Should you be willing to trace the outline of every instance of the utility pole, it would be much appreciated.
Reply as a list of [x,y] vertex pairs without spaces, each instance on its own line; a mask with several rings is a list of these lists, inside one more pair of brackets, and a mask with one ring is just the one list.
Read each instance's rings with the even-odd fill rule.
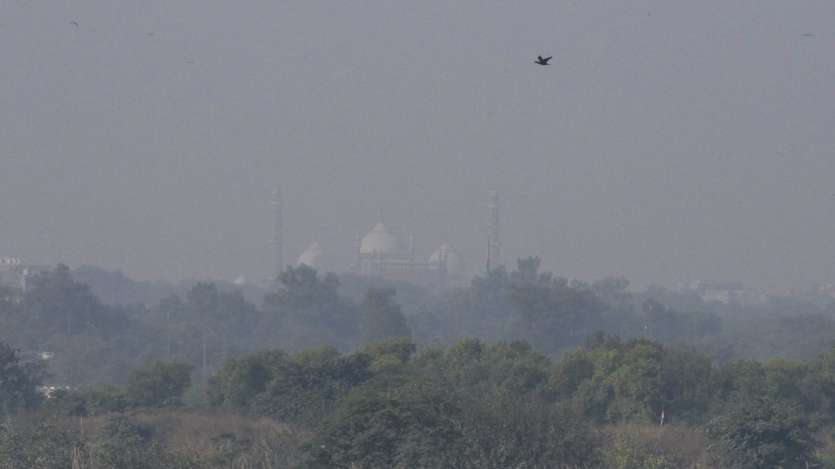
[[489,221],[487,235],[487,274],[501,265],[500,221],[499,210],[499,199],[497,191],[493,190],[489,194],[488,208],[489,214]]
[[273,249],[273,279],[276,283],[280,275],[283,271],[285,266],[284,260],[283,218],[283,205],[280,191],[277,187],[273,189],[271,203],[273,210],[273,233],[271,242]]

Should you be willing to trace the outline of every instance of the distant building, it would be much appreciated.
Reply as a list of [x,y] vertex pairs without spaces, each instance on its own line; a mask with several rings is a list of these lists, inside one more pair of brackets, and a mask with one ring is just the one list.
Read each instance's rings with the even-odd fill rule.
[[49,268],[44,266],[36,266],[27,264],[22,257],[0,257],[0,285],[10,287],[20,288],[25,291],[27,286],[27,280],[33,275],[40,272],[49,270]]
[[74,391],[74,388],[64,385],[42,385],[37,387],[37,391],[46,399],[54,399],[58,397],[63,393],[68,393]]
[[312,242],[299,257],[296,263],[297,266],[305,265],[318,270],[322,269],[323,265],[324,252],[318,242]]
[[700,281],[702,280],[689,283],[681,287],[680,290],[695,293],[705,302],[716,302],[724,304],[736,304],[743,305],[759,303],[763,301],[763,295],[739,282]]
[[827,297],[835,299],[835,285],[830,283],[825,284],[821,284],[814,286],[813,293],[818,295]]
[[49,351],[28,350],[19,352],[20,359],[24,362],[31,362],[46,361],[50,360],[54,358],[54,353]]
[[434,254],[425,260],[421,259],[416,255],[413,237],[409,237],[408,243],[404,244],[383,222],[379,222],[358,242],[353,270],[364,275],[377,276],[392,280],[411,283],[429,288],[445,288],[448,284],[449,278],[448,261],[457,259],[457,255],[448,246],[444,245]]
[[[443,288],[464,284],[469,281],[470,272],[458,252],[445,242],[430,254],[417,254],[414,236],[400,237],[383,222],[378,220],[365,235],[356,239],[353,260],[348,270],[357,274],[380,277],[393,281],[410,283],[433,289]],[[484,265],[488,271],[501,266],[499,230],[499,215],[498,194],[493,190],[489,195],[488,211],[489,217],[486,235],[487,248]],[[329,269],[342,270],[331,263],[328,251],[317,242],[311,242],[295,261],[296,266],[305,265],[320,271]],[[281,225],[280,200],[274,195],[275,214],[274,246],[283,246],[283,239],[280,233]],[[475,242],[482,250],[485,244],[483,239]]]
[[429,257],[429,264],[442,265],[446,273],[447,286],[453,286],[465,284],[469,281],[467,274],[466,267],[460,255],[452,248],[448,244],[444,243]]

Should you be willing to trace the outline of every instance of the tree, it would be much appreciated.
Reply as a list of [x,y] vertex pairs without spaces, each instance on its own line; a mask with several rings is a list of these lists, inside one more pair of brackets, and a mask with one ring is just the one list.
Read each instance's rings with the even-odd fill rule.
[[179,404],[185,390],[191,383],[191,373],[194,366],[184,363],[167,363],[158,361],[150,365],[132,372],[128,378],[127,391],[128,398],[134,405],[143,406],[159,407]]
[[292,356],[287,360],[279,360],[271,370],[270,380],[264,391],[255,396],[252,403],[252,411],[257,414],[270,416],[280,421],[287,421],[310,426],[316,426],[322,418],[331,412],[337,401],[349,393],[352,389],[368,380],[371,375],[369,368],[372,357],[364,353],[341,355],[335,348],[324,347],[305,351]]
[[359,315],[355,305],[341,297],[337,290],[340,284],[336,275],[330,273],[320,277],[315,270],[305,265],[296,268],[289,268],[281,274],[279,278],[281,285],[277,292],[266,295],[264,299],[264,313],[262,331],[270,334],[261,341],[273,347],[280,343],[282,347],[294,350],[313,347],[332,346],[342,349],[356,347],[359,337],[358,331]]
[[816,461],[815,453],[818,445],[810,428],[808,420],[794,409],[767,398],[751,398],[732,403],[724,413],[711,420],[707,427],[707,433],[714,446],[714,451],[724,467],[730,469],[754,469],[765,468],[804,469],[812,466]]
[[39,386],[44,375],[43,368],[39,363],[22,363],[17,351],[4,342],[0,342],[0,416],[8,415],[24,409],[32,409],[40,403],[42,397],[37,391],[37,386]]
[[666,421],[698,422],[703,419],[712,397],[711,382],[712,370],[708,358],[689,350],[678,348],[667,348],[646,339],[639,339],[623,342],[619,338],[596,334],[589,341],[587,347],[568,354],[555,368],[550,380],[550,388],[558,399],[573,401],[574,406],[583,413],[599,422],[612,422],[633,421],[658,423],[663,411]]
[[335,274],[328,274],[320,278],[315,269],[304,264],[296,268],[290,267],[279,275],[279,280],[283,287],[278,292],[268,296],[265,301],[273,305],[296,309],[306,309],[314,306],[338,302],[337,288],[339,287],[339,281]]
[[417,348],[414,342],[410,338],[404,337],[400,337],[370,344],[365,348],[365,353],[371,357],[372,363],[371,365],[374,370],[393,369],[399,368],[411,360],[415,353]]
[[365,342],[374,342],[386,339],[400,337],[409,337],[411,334],[405,317],[402,313],[400,307],[394,302],[395,290],[391,289],[373,289],[369,289],[362,307],[362,329]]
[[585,337],[591,333],[595,324],[599,323],[601,314],[609,308],[594,293],[589,286],[579,282],[569,282],[561,278],[555,278],[551,273],[538,273],[540,262],[536,257],[518,260],[518,271],[511,273],[511,297],[522,337],[546,352],[555,352],[562,348],[581,344]]
[[45,419],[26,424],[22,422],[9,420],[0,423],[0,469],[64,469],[69,468],[73,458],[83,446],[76,432],[69,431],[58,423],[55,419]]
[[224,406],[241,411],[249,411],[251,406],[258,395],[266,391],[269,384],[277,371],[285,367],[289,358],[285,352],[278,350],[269,350],[255,353],[227,361],[223,368],[211,378],[209,389],[210,402],[216,406]]
[[89,286],[75,281],[66,265],[60,264],[52,271],[37,274],[29,280],[23,303],[24,312],[34,320],[41,335],[60,333],[71,336],[93,328],[100,331],[115,331],[125,329],[128,323],[127,318],[102,304],[92,292]]
[[597,467],[597,449],[599,445],[597,438],[589,424],[565,406],[551,405],[540,400],[522,399],[509,393],[490,393],[463,399],[461,425],[460,459],[451,459],[459,465],[443,465],[437,467],[458,467],[470,469],[541,468],[567,469]]
[[[226,292],[219,289],[215,283],[199,282],[187,292],[182,328],[188,337],[188,329],[192,330],[192,339],[189,347],[191,363],[200,363],[201,378],[204,382],[209,378],[210,369],[219,367],[233,351],[233,336],[243,343],[252,336],[257,312],[256,307],[245,299],[239,291]],[[175,311],[181,306],[169,300],[166,305]]]
[[135,422],[127,416],[117,415],[108,418],[94,448],[94,456],[98,467],[105,469],[155,469],[169,467],[165,460],[170,456],[158,442],[154,441],[151,429]]
[[461,412],[448,389],[439,388],[427,382],[409,381],[407,385],[394,387],[369,385],[360,387],[340,402],[338,407],[325,423],[319,437],[311,446],[312,457],[319,467],[338,468],[366,467],[371,468],[388,468],[457,467],[448,460],[460,458],[461,433],[456,423],[461,417]]

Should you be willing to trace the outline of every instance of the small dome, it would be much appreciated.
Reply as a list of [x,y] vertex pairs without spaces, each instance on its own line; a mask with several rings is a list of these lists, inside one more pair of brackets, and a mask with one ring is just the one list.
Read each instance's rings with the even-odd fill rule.
[[323,252],[318,242],[313,242],[299,257],[297,261],[297,266],[306,265],[312,268],[319,268],[322,260]]
[[368,234],[362,238],[360,245],[360,254],[393,254],[399,252],[399,244],[395,235],[390,232],[382,222],[376,224]]
[[463,264],[461,259],[457,252],[446,244],[442,244],[429,258],[429,263],[436,264],[446,264],[447,273],[452,276],[463,274]]

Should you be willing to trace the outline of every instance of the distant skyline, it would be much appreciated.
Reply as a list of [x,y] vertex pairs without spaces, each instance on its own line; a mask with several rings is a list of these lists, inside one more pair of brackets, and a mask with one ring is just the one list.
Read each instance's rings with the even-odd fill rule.
[[[381,210],[388,224],[402,234],[415,234],[418,252],[426,256],[447,241],[474,267],[484,264],[488,190],[498,190],[502,207],[502,258],[511,267],[516,257],[541,256],[544,270],[583,281],[621,274],[637,285],[668,285],[700,279],[737,280],[758,287],[801,287],[835,280],[835,55],[835,1],[675,2],[656,0],[589,2],[535,0],[521,4],[493,1],[391,3],[257,0],[243,5],[215,0],[38,2],[9,0],[0,21],[0,221],[0,256],[22,256],[34,262],[100,265],[142,279],[266,277],[272,271],[270,190],[279,185],[284,199],[285,260],[290,263],[314,240],[340,265],[349,265],[356,237],[369,231]],[[533,63],[538,55],[554,56],[547,68]]]

